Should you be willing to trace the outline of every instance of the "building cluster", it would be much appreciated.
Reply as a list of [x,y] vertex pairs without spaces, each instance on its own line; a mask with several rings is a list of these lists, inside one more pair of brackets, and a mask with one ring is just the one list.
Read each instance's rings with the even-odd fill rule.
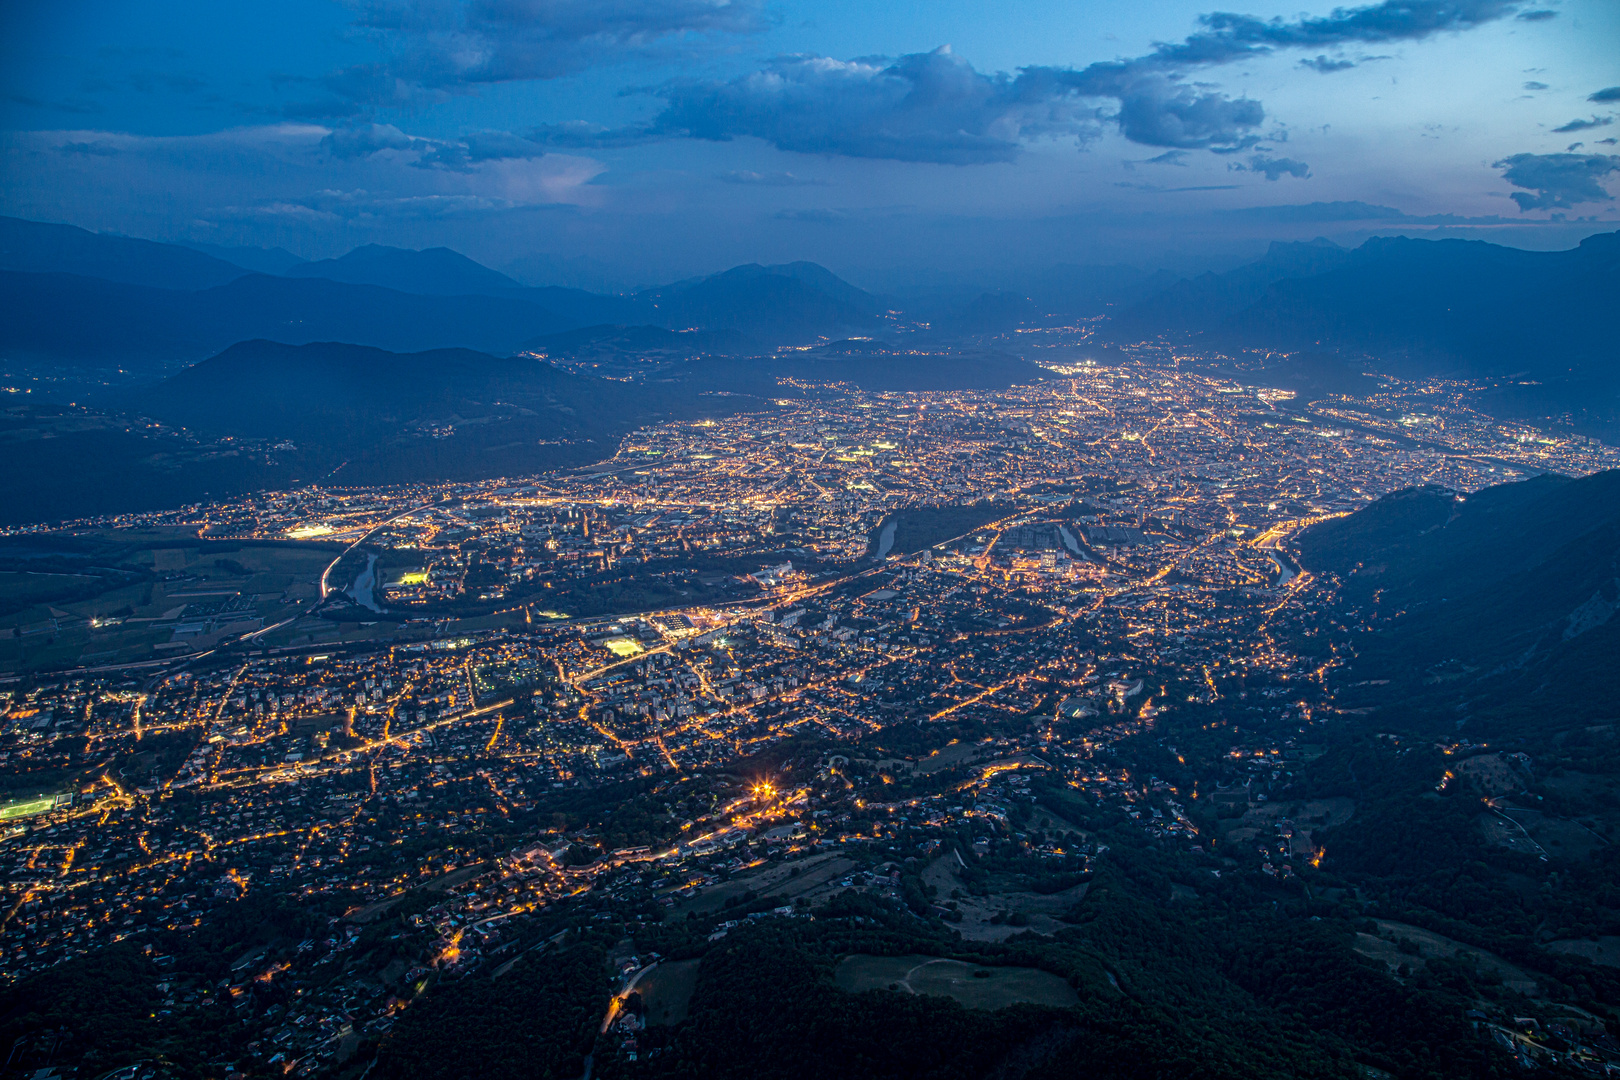
[[[1330,594],[1288,555],[1297,531],[1407,485],[1438,483],[1465,490],[1544,470],[1583,471],[1614,465],[1612,449],[1484,422],[1450,385],[1384,382],[1380,395],[1295,408],[1288,396],[1164,367],[1072,368],[1042,384],[991,393],[820,396],[722,420],[662,425],[635,433],[609,462],[559,475],[366,491],[309,489],[96,523],[100,527],[194,524],[203,537],[353,543],[312,602],[347,593],[357,613],[335,620],[310,608],[262,616],[236,641],[216,630],[267,597],[210,601],[207,651],[170,650],[168,663],[0,680],[0,769],[14,798],[0,813],[0,952],[13,979],[114,941],[154,941],[255,894],[285,897],[330,913],[319,933],[242,952],[224,982],[203,983],[179,968],[153,988],[162,1011],[231,1010],[251,1027],[254,1060],[306,1075],[388,1025],[429,980],[508,963],[533,946],[518,929],[555,907],[652,923],[747,869],[865,847],[896,866],[825,883],[899,897],[900,866],[955,839],[988,858],[1006,852],[1081,873],[1107,850],[1038,807],[1033,788],[1052,785],[1180,850],[1252,847],[1256,872],[1279,876],[1313,853],[1307,824],[1263,812],[1334,710],[1322,662],[1287,644],[1335,617]],[[1214,705],[1236,694],[1256,721],[1204,775],[1161,780],[1186,759],[1160,732],[1166,712]],[[842,751],[884,731],[990,731],[878,757]],[[737,767],[780,745],[821,747],[786,780],[737,777]],[[1216,837],[1195,821],[1200,803],[1243,825]],[[637,824],[591,793],[634,789]],[[594,612],[633,586],[658,604]],[[393,959],[379,968],[349,962],[386,945]]]

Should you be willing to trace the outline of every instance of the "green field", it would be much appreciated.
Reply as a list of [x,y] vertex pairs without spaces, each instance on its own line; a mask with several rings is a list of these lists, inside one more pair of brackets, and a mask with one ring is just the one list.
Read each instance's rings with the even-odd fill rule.
[[923,954],[893,957],[856,954],[842,958],[835,971],[835,981],[840,988],[853,993],[887,988],[905,993],[951,997],[968,1008],[991,1011],[1019,1003],[1066,1007],[1079,1003],[1078,995],[1066,980],[1049,972],[1027,967],[982,966]]
[[0,821],[9,820],[32,816],[49,811],[55,806],[55,796],[45,796],[40,798],[6,804],[0,807]]

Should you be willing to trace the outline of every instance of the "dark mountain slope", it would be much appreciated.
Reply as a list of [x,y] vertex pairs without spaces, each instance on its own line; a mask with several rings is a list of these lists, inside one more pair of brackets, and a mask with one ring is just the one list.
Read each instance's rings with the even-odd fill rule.
[[0,347],[15,352],[79,361],[149,362],[159,360],[197,360],[243,339],[264,338],[295,344],[334,339],[402,350],[464,346],[504,353],[536,335],[566,328],[570,322],[527,300],[501,297],[432,297],[317,279],[300,280],[252,274],[218,287],[199,291],[166,290],[62,274],[0,273],[0,305],[10,314],[0,325]]
[[976,298],[935,320],[935,325],[944,331],[966,334],[1000,333],[1038,320],[1044,311],[1035,301],[1019,292],[983,292]]
[[78,275],[166,289],[200,289],[223,284],[249,273],[241,267],[190,248],[138,239],[96,233],[68,225],[37,222],[0,216],[0,270]]
[[611,457],[622,435],[648,421],[730,411],[727,407],[707,404],[682,386],[633,384],[574,375],[528,357],[501,358],[467,350],[441,350],[405,354],[332,342],[292,346],[266,341],[240,343],[144,392],[131,403],[139,412],[210,437],[225,436],[268,443],[293,442],[301,459],[315,472],[343,465],[343,479],[357,484],[515,475]]
[[1355,251],[1344,265],[1323,273],[1274,282],[1257,301],[1223,323],[1221,336],[1247,344],[1286,349],[1321,347],[1367,352],[1421,369],[1483,375],[1525,372],[1536,378],[1580,378],[1620,387],[1620,344],[1612,329],[1620,310],[1620,233],[1590,236],[1576,249],[1559,252],[1527,251],[1474,241],[1374,238]]
[[1620,431],[1620,342],[1612,330],[1620,310],[1620,233],[1594,234],[1569,251],[1529,251],[1476,241],[1373,238],[1351,252],[1325,244],[1274,244],[1266,258],[1228,273],[1185,281],[1119,314],[1103,332],[1116,341],[1136,341],[1162,334],[1191,334],[1198,343],[1230,353],[1248,349],[1339,354],[1363,370],[1418,377],[1438,375],[1493,381],[1482,403],[1495,414],[1574,424],[1591,434]]
[[1349,517],[1319,524],[1300,537],[1301,562],[1314,571],[1339,575],[1347,604],[1374,628],[1355,640],[1350,681],[1393,679],[1409,704],[1453,707],[1473,702],[1522,723],[1556,709],[1603,713],[1620,691],[1620,622],[1612,617],[1620,610],[1620,470],[1574,480],[1549,476],[1493,487],[1465,496],[1434,487],[1398,492]]
[[1206,273],[1192,280],[1181,280],[1163,291],[1129,307],[1118,315],[1109,331],[1118,339],[1132,340],[1165,332],[1210,330],[1262,299],[1272,284],[1287,279],[1314,276],[1346,265],[1355,255],[1324,239],[1308,242],[1273,242],[1264,258],[1223,274]]
[[649,322],[650,308],[633,297],[593,293],[578,289],[555,286],[523,288],[497,294],[508,298],[525,300],[555,313],[570,327],[587,327],[608,324],[633,324]]
[[1165,269],[1149,272],[1127,265],[1098,265],[1058,264],[1027,276],[1018,286],[1046,312],[1086,315],[1101,314],[1111,309],[1121,309],[1143,301],[1173,286],[1178,279]]
[[1400,491],[1385,497],[1353,515],[1314,526],[1300,540],[1301,553],[1314,568],[1331,570],[1348,579],[1353,594],[1386,589],[1406,604],[1465,594],[1540,564],[1559,549],[1604,524],[1620,518],[1620,471],[1608,471],[1577,480],[1549,474],[1521,482],[1498,485],[1465,495],[1435,486]]
[[772,373],[813,382],[843,382],[871,391],[885,392],[999,389],[1038,382],[1047,377],[1046,369],[1005,352],[988,348],[941,349],[931,353],[916,353],[910,348],[889,348],[879,341],[839,341],[809,352],[792,352],[769,359],[767,366]]
[[[770,265],[762,268],[766,273],[792,278],[833,298],[838,302],[850,308],[872,314],[878,311],[880,304],[877,298],[844,280],[826,268],[809,261],[796,261],[791,263]],[[751,266],[737,269],[752,269]]]
[[682,283],[639,294],[636,299],[650,307],[652,322],[674,329],[735,330],[766,343],[801,342],[877,325],[877,300],[815,264],[797,263],[783,267],[739,266],[693,283]]
[[0,523],[66,519],[101,514],[155,509],[267,487],[280,488],[330,477],[357,484],[486,479],[581,465],[613,456],[622,436],[644,423],[768,407],[751,397],[703,397],[692,383],[635,384],[573,375],[531,358],[501,358],[458,348],[407,355],[345,344],[290,345],[251,340],[234,346],[125,401],[126,411],[112,412],[26,401],[0,411]]
[[184,242],[182,246],[214,257],[256,273],[283,274],[290,269],[308,261],[280,247],[267,248],[220,245],[195,242]]
[[207,337],[191,318],[199,293],[143,286],[78,275],[0,271],[0,306],[7,314],[0,322],[0,347],[10,358],[19,355],[43,357],[54,361],[144,365],[167,359],[195,360],[208,353]]
[[576,358],[625,353],[677,356],[692,356],[707,352],[740,353],[751,351],[745,339],[733,331],[675,331],[653,326],[630,326],[615,324],[599,324],[539,337],[523,345],[524,350],[550,357]]
[[157,430],[144,420],[72,406],[30,401],[0,409],[0,524],[17,524],[170,508],[205,498],[267,487],[284,487],[294,480],[307,478],[290,456],[245,452],[241,446],[194,438],[172,430]]
[[333,342],[291,346],[262,340],[242,342],[142,393],[135,402],[142,412],[197,431],[251,438],[292,438],[325,445],[355,447],[403,425],[451,419],[497,398],[573,407],[608,388],[561,372],[547,364],[526,358],[499,358],[470,350],[450,349],[403,354]]
[[356,248],[339,258],[302,263],[286,270],[286,276],[302,278],[321,278],[353,284],[380,286],[402,292],[432,295],[460,295],[497,292],[520,288],[519,283],[448,248],[409,250],[373,244]]
[[[521,352],[548,360],[567,369],[620,379],[670,375],[668,365],[707,356],[748,356],[767,351],[734,330],[700,330],[674,331],[654,326],[630,326],[612,324],[591,326],[540,337],[524,343]],[[736,391],[742,387],[725,387]]]

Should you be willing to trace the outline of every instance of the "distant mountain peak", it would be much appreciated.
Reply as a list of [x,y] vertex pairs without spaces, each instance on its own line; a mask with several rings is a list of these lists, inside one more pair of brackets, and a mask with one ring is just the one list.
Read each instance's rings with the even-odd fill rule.
[[876,298],[815,263],[797,262],[770,266],[754,263],[742,264],[703,278],[679,282],[639,294],[637,299],[652,306],[662,324],[680,329],[736,330],[765,342],[802,341],[873,327],[880,308]]
[[350,284],[378,285],[404,292],[433,295],[454,295],[504,292],[522,287],[515,280],[448,248],[438,247],[420,250],[405,249],[376,244],[368,244],[353,249],[340,257],[301,264],[288,270],[286,276],[335,280]]

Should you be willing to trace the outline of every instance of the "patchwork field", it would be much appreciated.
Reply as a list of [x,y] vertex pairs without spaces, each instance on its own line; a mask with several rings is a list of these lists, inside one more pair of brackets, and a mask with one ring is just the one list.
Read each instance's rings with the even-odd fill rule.
[[[1392,972],[1402,964],[1414,965],[1436,957],[1452,958],[1461,953],[1469,956],[1483,968],[1498,973],[1505,985],[1527,995],[1534,995],[1539,991],[1535,979],[1518,967],[1489,952],[1472,948],[1454,940],[1413,925],[1387,920],[1376,920],[1379,936],[1363,933],[1356,934],[1355,950],[1365,956],[1385,963]],[[1403,939],[1417,947],[1417,953],[1402,952],[1397,943]]]
[[[991,888],[987,895],[972,895],[964,881],[958,875],[957,855],[937,857],[923,872],[923,881],[935,889],[938,897],[956,904],[962,917],[954,927],[966,940],[1001,941],[1025,931],[1049,936],[1063,927],[1060,918],[1084,898],[1090,886],[1088,881],[1052,894],[1040,894],[1017,888]],[[1009,920],[1014,914],[1021,918]]]
[[834,977],[839,988],[853,993],[881,989],[915,994],[951,997],[966,1007],[991,1011],[1019,1003],[1066,1007],[1078,1004],[1079,996],[1066,980],[1049,972],[1023,967],[982,966],[938,957],[916,955],[892,957],[855,954],[845,957],[838,965]]
[[[213,542],[196,539],[194,528],[189,536],[176,531],[147,530],[124,536],[92,532],[31,537],[0,547],[0,645],[0,672],[128,663],[205,649],[245,630],[280,620],[318,596],[318,577],[336,549],[333,545]],[[52,566],[52,572],[32,571],[33,566]]]
[[1612,967],[1620,967],[1620,936],[1600,936],[1596,940],[1582,939],[1557,940],[1547,943],[1545,947],[1550,951],[1570,955],[1584,956],[1595,964]]
[[785,903],[803,896],[813,900],[837,889],[839,880],[856,865],[852,861],[834,853],[825,853],[736,875],[727,881],[699,889],[694,896],[675,905],[666,916],[672,920],[683,919],[689,912],[706,913],[720,910],[728,899],[739,900],[749,891],[758,897],[776,898]]

